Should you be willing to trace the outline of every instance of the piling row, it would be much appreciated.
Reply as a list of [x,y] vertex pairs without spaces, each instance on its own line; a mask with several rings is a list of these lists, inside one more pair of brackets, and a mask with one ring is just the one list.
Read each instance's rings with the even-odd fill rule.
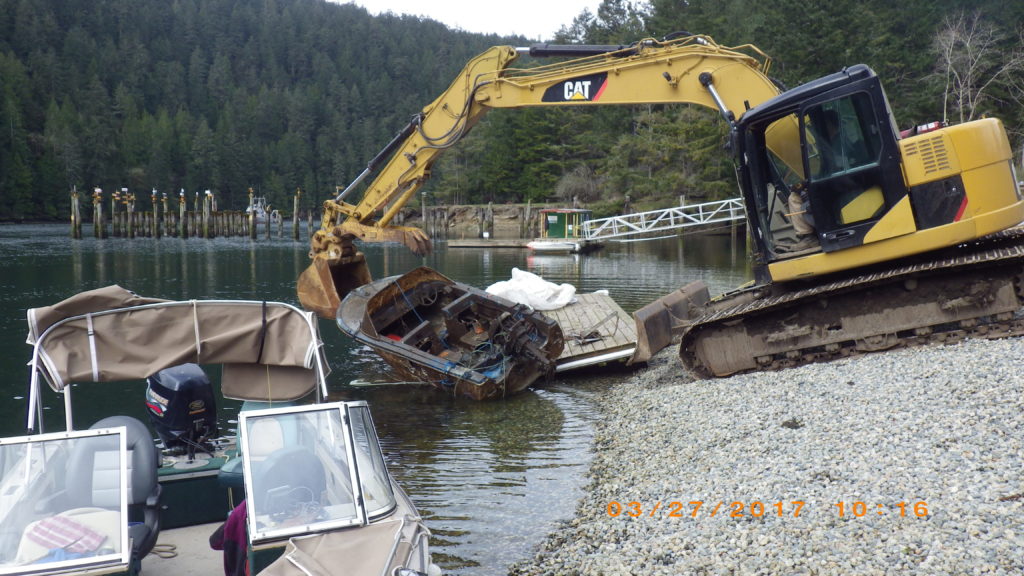
[[[106,213],[101,189],[96,188],[92,196],[93,204],[91,217],[94,237],[158,238],[166,236],[184,238],[249,237],[256,240],[261,230],[267,239],[272,238],[272,230],[276,228],[278,238],[283,237],[285,217],[272,218],[268,215],[262,222],[258,222],[254,210],[244,211],[217,211],[215,198],[208,192],[201,201],[197,193],[192,210],[188,210],[188,203],[182,192],[176,210],[169,207],[166,195],[159,199],[154,190],[150,210],[137,210],[135,195],[123,190],[110,195],[109,214]],[[83,217],[78,190],[73,188],[71,194],[71,237],[81,239]],[[301,192],[297,192],[294,198],[291,225],[293,239],[300,240],[299,199]],[[309,226],[312,231],[312,214],[309,213]],[[250,189],[250,206],[252,206],[252,193]]]
[[[173,198],[152,193],[149,211],[137,209],[135,195],[124,189],[116,191],[105,200],[102,191],[98,188],[93,191],[91,218],[94,236],[98,238],[115,237],[152,237],[205,238],[230,237],[271,238],[276,227],[278,238],[284,237],[285,217],[267,218],[262,222],[256,222],[255,210],[241,211],[218,211],[214,196],[208,192],[205,196],[196,195],[192,202],[181,193],[175,207]],[[432,238],[441,240],[448,239],[458,222],[476,224],[476,237],[495,237],[495,210],[492,204],[484,206],[427,206],[425,201],[420,210],[422,221],[418,223]],[[528,203],[517,208],[519,212],[510,218],[518,221],[518,235],[521,239],[538,237],[541,223],[535,216],[537,210]],[[71,237],[81,239],[83,216],[78,190],[73,189],[71,195]],[[293,239],[301,241],[299,210],[301,189],[294,194],[290,223]],[[397,212],[392,223],[403,226],[416,211],[406,208]],[[314,231],[314,212],[306,213],[309,235]],[[503,230],[504,234],[516,234],[515,230]],[[250,189],[250,207],[254,206],[252,193]],[[461,235],[465,237],[467,230],[460,230]],[[508,215],[508,206],[501,211]]]

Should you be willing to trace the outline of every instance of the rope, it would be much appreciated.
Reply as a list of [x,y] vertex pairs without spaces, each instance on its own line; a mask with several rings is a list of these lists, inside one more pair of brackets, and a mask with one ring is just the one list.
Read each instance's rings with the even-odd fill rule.
[[411,311],[413,311],[416,316],[421,323],[426,320],[418,313],[418,311],[402,288],[400,284],[396,283],[397,288],[404,299],[409,306]]
[[177,557],[178,555],[175,544],[158,544],[160,543],[154,545],[149,553],[164,559],[169,559]]
[[267,301],[262,301],[262,323],[260,329],[260,340],[259,349],[257,357],[257,364],[262,363],[262,359],[267,331]]

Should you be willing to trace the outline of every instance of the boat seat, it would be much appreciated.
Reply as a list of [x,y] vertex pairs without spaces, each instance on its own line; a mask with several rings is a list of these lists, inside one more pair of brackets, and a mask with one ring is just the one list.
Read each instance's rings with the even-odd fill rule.
[[427,352],[434,352],[439,344],[437,335],[432,324],[429,321],[425,320],[418,325],[401,338],[400,342]]
[[[249,436],[250,456],[254,462],[262,461],[270,454],[294,442],[296,433],[295,429],[286,429],[281,426],[279,421],[271,419],[261,419],[254,423]],[[244,486],[243,462],[239,447],[239,453],[225,462],[218,472],[218,484],[227,488],[242,490]],[[239,412],[269,408],[294,405],[296,402],[265,402],[246,400],[242,406]]]
[[472,305],[475,299],[473,293],[467,292],[442,308],[442,312],[446,319],[451,318],[455,318]]
[[55,553],[92,555],[97,550],[114,550],[113,546],[127,530],[131,545],[129,573],[138,573],[142,559],[153,549],[160,531],[159,499],[161,490],[158,480],[159,451],[147,426],[137,419],[126,416],[112,416],[96,422],[90,429],[126,427],[125,439],[128,458],[127,526],[120,512],[122,492],[120,473],[120,459],[108,442],[95,442],[85,438],[75,444],[65,463],[64,474],[67,481],[64,490],[41,504],[43,508],[40,512],[51,514],[27,525],[22,533],[15,562],[20,565],[52,560]]
[[[128,527],[133,544],[133,555],[139,563],[152,550],[158,539],[160,528],[160,501],[161,487],[158,481],[158,470],[161,459],[160,453],[147,426],[139,420],[129,416],[117,415],[102,419],[94,424],[91,429],[125,426],[127,431],[126,439],[129,456],[129,487],[128,500],[130,519],[133,515],[142,518],[141,524],[134,522]],[[91,487],[91,498],[87,493],[90,489],[83,486],[84,482],[75,482],[73,488],[69,486],[69,491],[96,505],[102,505],[102,487],[97,485],[97,477]],[[83,462],[72,457],[69,461],[68,478],[81,478],[78,472],[70,468],[74,465],[83,466]],[[87,466],[78,470],[87,470],[92,466]]]
[[[137,419],[127,416],[111,416],[96,422],[90,429],[125,427],[129,477],[127,498],[129,519],[129,526],[118,528],[121,489],[118,458],[110,456],[102,444],[86,442],[79,443],[68,457],[65,477],[70,480],[59,502],[60,512],[39,522],[50,521],[82,532],[87,537],[96,539],[113,538],[126,528],[131,539],[131,564],[138,569],[142,560],[153,548],[158,538],[160,529],[160,498],[161,488],[158,482],[159,451],[147,426]],[[24,543],[19,554],[32,555]],[[38,522],[26,528],[26,534],[35,526]]]

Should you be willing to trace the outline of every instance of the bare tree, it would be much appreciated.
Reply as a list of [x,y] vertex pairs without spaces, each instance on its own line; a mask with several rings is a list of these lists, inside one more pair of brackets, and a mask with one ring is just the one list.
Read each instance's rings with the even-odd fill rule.
[[580,165],[568,173],[562,176],[556,187],[556,194],[563,202],[570,202],[574,199],[583,202],[591,202],[600,198],[600,180],[591,168],[585,165]]
[[937,33],[933,48],[938,57],[937,72],[945,81],[943,120],[948,121],[950,109],[958,113],[960,122],[972,120],[983,112],[982,104],[991,99],[995,100],[993,88],[1000,87],[1007,97],[1019,101],[1024,99],[1024,86],[1019,75],[1024,71],[1024,35],[1011,44],[1009,37],[994,25],[984,20],[978,11],[968,14],[960,11],[945,19],[944,27]]

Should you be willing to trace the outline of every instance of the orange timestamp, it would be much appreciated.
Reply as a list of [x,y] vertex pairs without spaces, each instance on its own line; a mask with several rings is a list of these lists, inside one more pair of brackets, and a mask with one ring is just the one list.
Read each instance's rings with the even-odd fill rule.
[[[609,501],[605,509],[609,517],[642,517],[691,518],[719,516],[737,518],[751,517],[756,518],[769,516],[798,518],[805,510],[806,502],[798,500],[767,502],[759,501],[712,501],[693,500],[689,501],[656,501],[652,503]],[[859,518],[872,514],[880,516],[897,514],[901,517],[916,517],[920,518],[928,516],[928,505],[925,501],[909,502],[902,501],[891,504],[878,504],[861,501],[840,501],[834,503],[831,508],[840,518]]]
[[630,517],[651,516],[649,517],[661,516],[672,518],[696,517],[701,516],[715,517],[719,515],[733,517],[762,517],[766,515],[788,516],[799,517],[805,505],[804,501],[795,500],[786,502],[782,501],[771,502],[753,501],[749,502],[735,501],[728,502],[724,501],[709,502],[695,500],[691,501],[672,501],[664,503],[659,501],[646,505],[640,502],[634,501],[623,503],[616,501],[610,501],[607,506],[607,514],[612,517],[623,515]]

